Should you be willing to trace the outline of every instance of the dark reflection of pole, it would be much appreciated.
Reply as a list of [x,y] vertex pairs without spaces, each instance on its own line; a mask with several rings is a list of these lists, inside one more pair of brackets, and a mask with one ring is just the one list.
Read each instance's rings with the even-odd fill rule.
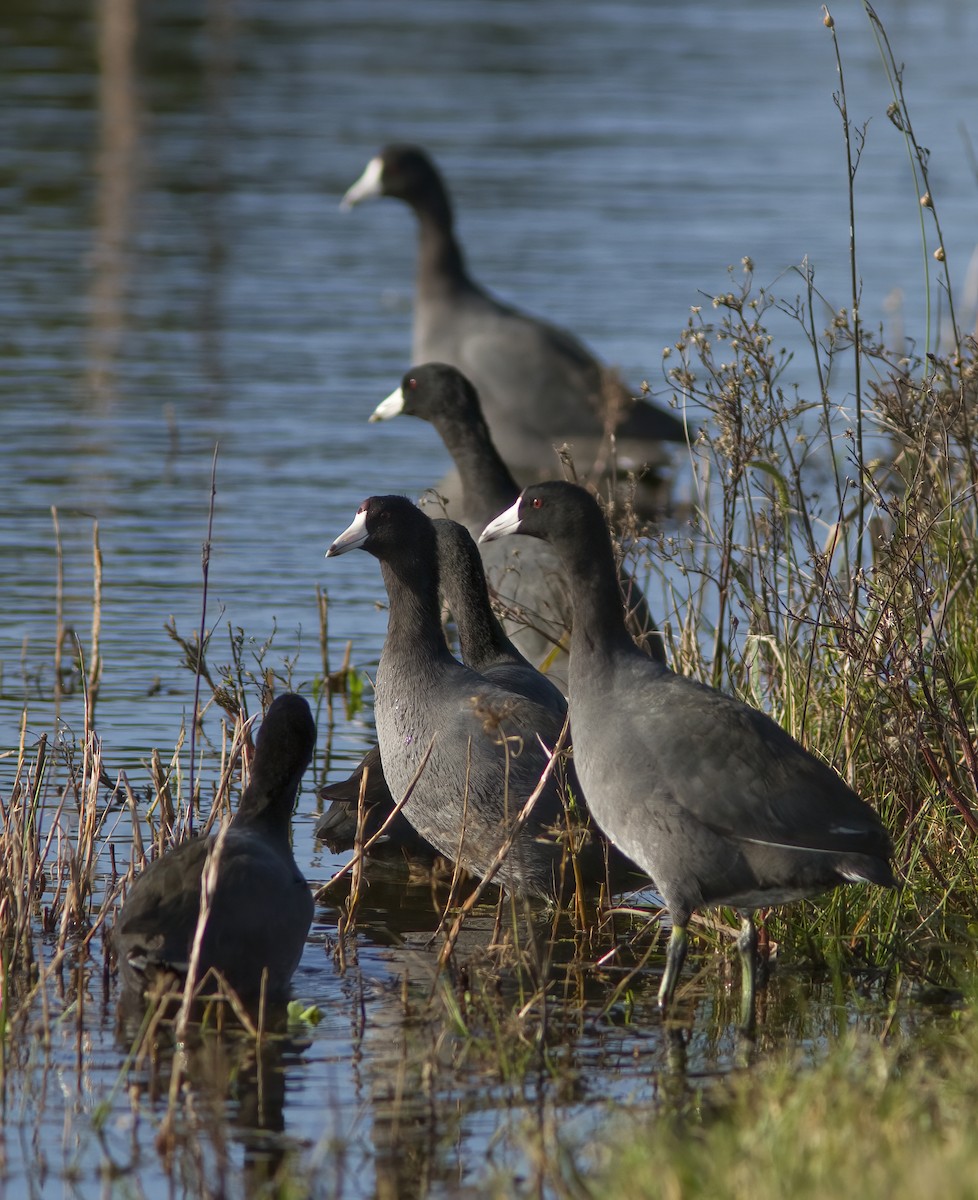
[[450,1158],[452,1147],[457,1147],[465,1107],[451,1102],[451,1081],[445,1074],[437,1037],[424,1017],[411,1016],[412,1004],[424,1005],[427,985],[410,1001],[410,986],[402,988],[401,1009],[392,1026],[375,1012],[370,1028],[376,1043],[371,1052],[372,1141],[375,1171],[375,1200],[417,1200],[430,1194],[435,1181],[457,1186],[461,1181],[461,1166],[454,1170]]
[[96,7],[99,129],[95,168],[96,189],[95,242],[90,300],[91,318],[91,340],[88,371],[90,388],[101,409],[109,409],[114,399],[113,367],[124,335],[129,241],[139,129],[134,60],[137,25],[135,0],[99,0]]
[[209,0],[206,7],[204,84],[206,109],[204,129],[207,170],[202,208],[202,232],[205,240],[201,287],[199,291],[200,309],[197,327],[200,331],[201,377],[208,385],[208,399],[220,406],[228,393],[223,357],[224,318],[222,312],[223,289],[227,259],[226,198],[229,188],[226,161],[231,132],[228,110],[235,67],[234,45],[236,29],[233,0]]
[[[429,881],[408,880],[393,864],[374,863],[370,886],[361,899],[353,937],[357,942],[343,986],[350,1006],[354,1077],[364,1121],[369,1121],[369,1142],[374,1173],[373,1200],[419,1200],[441,1182],[457,1189],[463,1173],[460,1162],[452,1163],[452,1151],[457,1151],[464,1117],[474,1106],[467,1097],[462,1103],[455,1091],[453,1074],[445,1059],[445,1018],[432,994],[438,974],[437,960],[442,940],[431,940],[441,918],[441,904]],[[458,957],[484,962],[495,922],[491,912],[471,914],[457,945]],[[364,960],[382,964],[386,982],[379,985],[362,975]],[[331,892],[326,907],[338,915],[347,893],[343,885]]]

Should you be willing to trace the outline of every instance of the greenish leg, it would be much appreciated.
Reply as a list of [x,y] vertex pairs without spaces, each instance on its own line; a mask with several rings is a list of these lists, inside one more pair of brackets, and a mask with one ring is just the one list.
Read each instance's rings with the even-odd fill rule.
[[741,1026],[745,1032],[752,1032],[755,1024],[756,975],[757,953],[757,932],[751,914],[744,914],[737,942],[738,951],[741,959],[742,973]]
[[667,949],[665,973],[658,994],[658,1003],[660,1012],[665,1012],[671,1005],[687,951],[687,933],[685,925],[673,924]]

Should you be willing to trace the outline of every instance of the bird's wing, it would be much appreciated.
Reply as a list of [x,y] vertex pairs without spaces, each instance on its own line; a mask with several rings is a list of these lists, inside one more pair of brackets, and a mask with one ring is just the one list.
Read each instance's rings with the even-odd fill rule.
[[645,704],[629,713],[629,737],[642,747],[642,760],[653,788],[669,786],[678,802],[701,823],[727,838],[846,853],[889,855],[891,844],[875,813],[848,786],[832,768],[806,750],[768,716],[724,694],[679,676],[668,675],[649,682],[640,691]]

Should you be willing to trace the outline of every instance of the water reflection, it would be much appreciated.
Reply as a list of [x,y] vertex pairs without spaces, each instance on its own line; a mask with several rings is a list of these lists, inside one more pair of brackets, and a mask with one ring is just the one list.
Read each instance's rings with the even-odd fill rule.
[[[562,922],[554,929],[544,912],[512,927],[490,909],[478,910],[446,977],[435,974],[442,936],[431,937],[438,915],[437,899],[423,883],[396,882],[387,871],[381,882],[370,884],[360,902],[346,979],[363,1013],[357,1029],[357,1091],[367,1109],[377,1195],[423,1195],[432,1187],[462,1187],[487,1156],[491,1167],[516,1179],[532,1173],[524,1128],[572,1130],[579,1144],[598,1136],[610,1108],[652,1106],[666,1118],[682,1120],[704,1103],[704,1094],[727,1075],[794,1044],[814,1063],[844,1031],[858,1025],[878,1037],[892,1016],[884,980],[869,978],[858,1004],[846,984],[840,994],[832,980],[801,969],[777,969],[759,996],[760,1029],[755,1041],[739,1033],[739,980],[735,958],[705,945],[683,993],[676,1020],[663,1027],[655,998],[663,964],[661,943],[645,968],[633,973],[655,936],[654,923],[636,941],[620,926],[617,957],[606,958],[614,942],[593,932],[583,939]],[[609,1012],[609,1001],[627,977],[627,990]],[[541,974],[540,947],[548,963]]]
[[[240,1194],[257,1197],[282,1178],[299,1149],[294,1139],[287,1137],[284,1112],[288,1073],[296,1069],[305,1045],[285,1032],[285,1011],[276,1014],[261,1041],[233,1027],[222,1032],[192,1027],[188,1039],[175,1044],[171,1025],[160,1025],[146,1040],[147,1030],[142,1009],[121,1009],[117,1041],[121,1051],[134,1059],[126,1077],[132,1133],[145,1123],[156,1130],[153,1144],[162,1172],[192,1194]],[[114,1172],[123,1176],[138,1176],[150,1148],[135,1136],[127,1148],[116,1142],[103,1144]],[[242,1147],[243,1157],[239,1166],[228,1141]]]
[[140,122],[134,60],[137,28],[134,0],[100,0],[97,12],[99,134],[95,162],[96,198],[89,306],[92,319],[91,343],[88,353],[88,388],[103,410],[112,406],[116,398],[112,374],[125,334],[125,306],[130,265],[129,249],[132,227]]

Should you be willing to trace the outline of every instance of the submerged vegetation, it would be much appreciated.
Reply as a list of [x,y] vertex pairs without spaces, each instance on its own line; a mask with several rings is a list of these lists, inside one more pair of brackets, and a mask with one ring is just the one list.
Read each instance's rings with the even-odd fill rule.
[[[371,920],[402,950],[383,913],[384,881],[368,889],[359,866],[334,885],[326,947],[347,989],[358,1048],[381,1010],[380,1035],[396,1042],[383,1086],[372,1081],[374,1172],[423,1195],[467,1108],[513,1110],[502,1152],[478,1179],[485,1194],[803,1197],[860,1189],[871,1195],[971,1194],[978,1056],[974,952],[978,917],[978,441],[978,355],[956,321],[935,198],[885,33],[867,4],[894,89],[891,120],[904,134],[921,203],[926,289],[935,296],[918,354],[862,324],[855,225],[851,296],[840,306],[820,295],[803,267],[798,296],[786,299],[757,284],[747,259],[726,292],[695,308],[664,359],[665,380],[690,429],[688,506],[650,539],[633,537],[626,552],[662,624],[674,668],[734,692],[772,715],[874,804],[895,839],[901,890],[850,889],[767,914],[763,940],[785,996],[805,977],[820,996],[819,1017],[798,1016],[797,1046],[767,1037],[763,1011],[757,1045],[737,1044],[735,986],[727,971],[732,923],[712,914],[696,923],[702,977],[685,985],[676,1028],[662,1028],[653,1007],[662,949],[655,908],[614,907],[605,895],[543,917],[511,902],[440,912],[448,889],[439,882],[407,885],[418,911],[430,915],[433,954],[413,945],[399,985],[375,1010],[359,959]],[[367,1193],[348,1131],[322,1114],[319,1144],[286,1153],[279,1144],[286,1064],[299,1058],[322,1014],[301,992],[289,1014],[236,1014],[234,1032],[215,1031],[228,1014],[217,1004],[195,1032],[175,1037],[156,1013],[121,1022],[119,1075],[110,1095],[85,1096],[86,1021],[103,1020],[119,998],[106,933],[135,871],[191,830],[206,831],[230,813],[248,743],[247,715],[278,691],[299,687],[320,702],[320,739],[331,726],[333,704],[359,709],[365,686],[350,645],[331,663],[326,598],[319,595],[321,661],[310,671],[294,657],[274,664],[274,636],[259,644],[231,628],[223,667],[215,633],[167,631],[202,687],[200,710],[224,713],[216,746],[190,748],[191,772],[183,770],[184,743],[148,754],[146,782],[106,777],[98,728],[100,596],[97,582],[90,645],[58,627],[54,687],[84,692],[84,729],[75,742],[30,741],[26,709],[17,745],[2,748],[5,782],[0,793],[0,1097],[5,1121],[43,1111],[52,1074],[74,1075],[68,1122],[77,1145],[92,1145],[107,1180],[137,1172],[139,1123],[167,1118],[153,1152],[194,1191],[220,1190],[233,1168],[225,1129],[229,1100],[245,1144],[245,1166],[272,1195]],[[686,1070],[687,1045],[700,1038],[731,1071],[696,1081]],[[590,1064],[606,1053],[628,1082],[590,1101]],[[820,391],[803,395],[791,382],[799,329]],[[838,96],[853,195],[862,142]],[[472,1183],[441,1165],[443,1193]]]

